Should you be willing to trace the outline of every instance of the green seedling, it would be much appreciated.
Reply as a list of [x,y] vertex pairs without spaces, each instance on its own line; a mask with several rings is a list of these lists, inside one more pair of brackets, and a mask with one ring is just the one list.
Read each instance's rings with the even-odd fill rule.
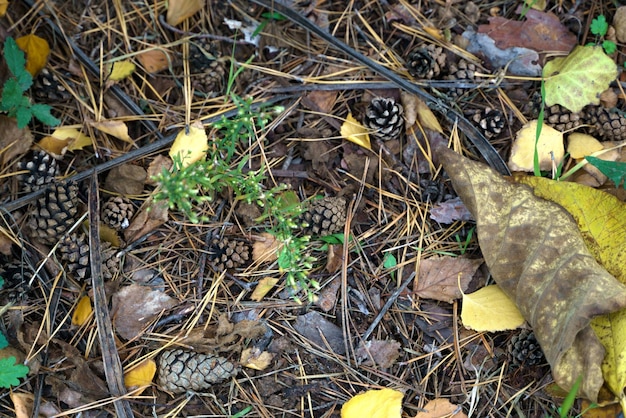
[[25,69],[26,62],[24,54],[19,48],[13,38],[7,36],[4,46],[4,57],[11,75],[4,84],[0,104],[0,111],[6,112],[9,117],[16,118],[19,129],[26,127],[33,116],[47,126],[56,126],[61,122],[50,114],[51,107],[45,104],[33,104],[29,98],[23,94],[32,86],[33,82],[31,74]]
[[474,234],[475,228],[475,226],[470,229],[469,230],[466,237],[464,241],[462,241],[459,235],[455,235],[455,239],[459,245],[461,255],[465,254]]
[[[600,15],[595,18],[592,21],[590,28],[591,33],[595,35],[599,38],[603,38],[607,33],[609,26],[604,15]],[[616,44],[612,41],[608,40],[602,40],[601,45],[607,54],[611,54],[615,52],[617,48]]]
[[[390,252],[386,252],[384,257],[383,260],[383,267],[388,270],[394,269],[397,265],[397,260],[395,256]],[[391,271],[390,273],[392,278],[395,279],[395,271]]]
[[[29,373],[29,368],[22,364],[16,364],[17,359],[13,356],[0,359],[0,388],[8,389],[14,386],[18,386],[20,384],[19,379],[23,378]],[[0,350],[1,350],[9,346],[8,342],[4,334],[0,331]],[[4,281],[2,277],[0,277],[0,287],[4,286]]]

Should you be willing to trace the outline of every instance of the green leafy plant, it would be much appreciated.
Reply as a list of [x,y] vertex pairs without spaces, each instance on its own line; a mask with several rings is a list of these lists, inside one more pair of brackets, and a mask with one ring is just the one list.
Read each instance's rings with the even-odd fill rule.
[[[5,388],[7,389],[13,386],[17,386],[20,384],[19,379],[24,377],[28,374],[29,370],[27,366],[20,364],[16,364],[17,359],[13,356],[5,358],[0,358],[0,388]],[[8,342],[4,334],[0,331],[0,350],[1,350],[9,346]],[[0,287],[4,286],[4,281],[0,276]]]
[[[590,28],[591,33],[595,35],[599,38],[603,38],[607,33],[609,26],[604,15],[600,15],[595,18],[592,21]],[[603,40],[601,44],[604,50],[607,54],[611,54],[615,52],[617,48],[616,44],[612,41],[608,40]]]
[[605,175],[615,183],[616,187],[619,187],[622,182],[625,181],[622,187],[626,188],[626,163],[622,162],[606,161],[592,156],[588,156],[584,158],[592,165],[597,168]]
[[0,111],[6,112],[8,116],[16,118],[17,122],[18,128],[24,128],[31,120],[34,117],[46,125],[53,126],[57,125],[61,122],[50,114],[51,107],[45,104],[33,104],[29,98],[23,94],[30,88],[33,83],[32,76],[25,68],[26,62],[24,54],[19,48],[13,38],[7,36],[4,46],[4,57],[11,75],[6,81],[3,87],[0,103]]

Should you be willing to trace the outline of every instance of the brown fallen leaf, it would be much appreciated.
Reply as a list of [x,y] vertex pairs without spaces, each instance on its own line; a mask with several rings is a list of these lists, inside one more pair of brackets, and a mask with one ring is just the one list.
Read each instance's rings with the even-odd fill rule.
[[150,200],[143,205],[140,210],[134,218],[129,226],[124,232],[124,238],[127,243],[131,243],[152,231],[167,221],[169,214],[167,201],[162,201],[155,203]]
[[461,406],[452,404],[449,400],[441,398],[437,398],[430,401],[423,407],[423,411],[421,411],[413,418],[467,418],[467,416],[462,410]]
[[481,259],[470,259],[462,257],[441,256],[443,257],[431,257],[420,262],[417,288],[415,289],[416,293],[420,298],[431,299],[452,303],[456,299],[462,298],[463,292],[467,291],[468,286],[477,270],[484,261]]
[[137,195],[142,193],[147,177],[147,171],[142,167],[131,164],[124,164],[110,170],[106,178],[104,186],[106,190],[124,195]]
[[0,115],[0,131],[3,135],[0,138],[0,153],[2,165],[4,165],[14,160],[19,158],[29,150],[33,142],[33,136],[28,126],[20,130],[17,126],[17,120],[4,115]]
[[439,146],[434,151],[450,177],[455,189],[477,221],[477,235],[487,266],[498,284],[516,304],[526,320],[530,323],[551,367],[554,379],[563,389],[570,390],[579,375],[584,377],[579,393],[594,402],[604,381],[601,366],[606,352],[590,325],[591,318],[626,308],[626,288],[598,264],[588,250],[571,216],[558,205],[536,197],[527,186],[510,183],[491,168],[463,157],[448,148]]
[[356,352],[356,356],[360,363],[367,366],[377,366],[382,369],[387,369],[393,366],[400,355],[401,344],[394,340],[380,340],[375,339],[365,342],[361,342]]

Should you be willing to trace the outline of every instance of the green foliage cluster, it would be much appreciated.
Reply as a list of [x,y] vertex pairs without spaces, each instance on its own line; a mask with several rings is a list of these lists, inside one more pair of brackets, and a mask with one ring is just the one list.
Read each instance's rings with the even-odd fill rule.
[[[595,18],[592,21],[590,28],[591,33],[595,35],[599,38],[603,38],[607,33],[609,26],[604,15],[600,15]],[[617,48],[616,44],[612,41],[608,40],[603,40],[601,44],[604,50],[607,54],[611,54],[615,52]]]
[[25,68],[26,62],[24,54],[19,48],[13,38],[7,36],[4,46],[4,57],[11,75],[4,84],[0,104],[0,111],[6,112],[9,117],[13,117],[17,119],[18,128],[24,128],[31,120],[33,116],[46,125],[53,126],[57,125],[61,122],[50,114],[51,107],[45,104],[33,104],[29,98],[23,94],[32,86],[33,82],[32,76]]
[[[0,388],[4,388],[8,389],[13,386],[17,386],[20,384],[19,379],[24,377],[29,373],[29,368],[22,364],[16,364],[17,359],[13,356],[5,358],[0,358]],[[8,342],[4,334],[0,331],[0,350],[1,350],[9,346]],[[4,281],[0,276],[0,287],[4,286]]]

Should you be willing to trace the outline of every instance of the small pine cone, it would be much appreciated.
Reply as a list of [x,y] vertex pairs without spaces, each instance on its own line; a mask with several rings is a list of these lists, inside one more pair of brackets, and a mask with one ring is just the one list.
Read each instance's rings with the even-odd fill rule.
[[505,116],[500,110],[488,108],[484,109],[475,113],[472,117],[473,121],[476,122],[481,131],[487,139],[495,138],[501,133],[505,126]]
[[403,106],[391,98],[374,98],[368,106],[365,113],[364,120],[365,126],[372,131],[373,135],[383,140],[389,140],[398,138],[404,129]]
[[582,114],[571,112],[562,106],[557,104],[549,107],[545,107],[544,112],[544,120],[546,124],[561,132],[570,131],[583,124]]
[[201,73],[193,75],[192,82],[194,89],[208,95],[214,95],[221,94],[225,84],[226,67],[222,61],[214,60],[208,66],[209,68],[205,71]]
[[215,384],[219,383],[236,375],[238,371],[234,364],[222,357],[216,355],[200,353],[178,349],[164,351],[160,357],[158,363],[159,374],[158,379],[158,384],[165,390],[172,393],[183,393],[187,391],[203,391]]
[[341,197],[325,197],[325,198],[313,201],[307,210],[301,215],[301,222],[305,225],[303,229],[306,235],[320,236],[324,236],[336,233],[343,230],[346,220],[346,200]]
[[514,366],[521,366],[519,365],[531,366],[541,364],[546,362],[544,354],[539,344],[536,339],[534,332],[530,330],[523,329],[517,334],[512,337],[508,344],[507,348],[511,356],[511,364]]
[[[90,273],[90,249],[87,237],[83,234],[72,233],[71,235],[65,236],[58,246],[58,250],[61,260],[66,263],[66,272],[74,276],[76,279],[83,280],[89,277]],[[116,255],[116,250],[107,242],[101,242],[102,277],[107,281],[113,278],[119,270],[119,264]]]
[[133,205],[129,198],[119,196],[115,196],[110,198],[103,204],[101,212],[102,212],[102,222],[106,225],[118,231],[125,229],[129,226],[135,210]]
[[43,102],[65,102],[71,99],[73,97],[62,84],[57,76],[49,71],[48,69],[44,68],[33,81],[33,86],[31,87],[31,91],[36,99],[36,101]]
[[[467,61],[461,58],[457,64],[451,64],[449,70],[449,74],[445,78],[446,80],[464,82],[475,82],[475,74],[476,68],[475,64]],[[462,96],[467,89],[469,89],[469,86],[465,87],[453,87],[450,89],[448,94],[452,97],[456,98]]]
[[589,106],[585,111],[587,119],[593,130],[601,137],[607,140],[616,141],[620,141],[626,139],[626,118],[622,112],[616,109],[608,109],[601,106]]
[[34,273],[30,266],[13,261],[4,266],[0,266],[0,275],[4,280],[4,285],[0,290],[1,297],[0,298],[0,304],[5,305],[10,302],[17,303],[23,300],[29,288],[29,283],[33,277]]
[[431,79],[439,76],[446,63],[446,56],[442,47],[439,47],[433,44],[428,45],[428,46],[415,49],[408,55],[406,62],[408,72],[412,76],[421,79]]
[[28,193],[38,190],[52,182],[58,174],[58,170],[57,161],[46,152],[44,151],[40,151],[35,153],[31,160],[24,162],[22,161],[18,163],[18,170],[28,170],[28,172],[19,176],[19,179],[22,184],[23,190]]
[[45,244],[54,245],[70,228],[74,224],[78,209],[79,200],[78,197],[78,186],[72,182],[57,182],[41,197],[37,201],[28,223],[34,238]]
[[242,268],[247,266],[251,259],[252,251],[250,246],[245,241],[227,238],[214,238],[211,242],[209,248],[209,258],[214,267],[220,271],[237,268]]
[[213,62],[217,61],[221,54],[218,52],[217,44],[206,38],[199,38],[190,43],[189,54],[189,61],[190,69],[192,74],[204,72],[211,69]]

